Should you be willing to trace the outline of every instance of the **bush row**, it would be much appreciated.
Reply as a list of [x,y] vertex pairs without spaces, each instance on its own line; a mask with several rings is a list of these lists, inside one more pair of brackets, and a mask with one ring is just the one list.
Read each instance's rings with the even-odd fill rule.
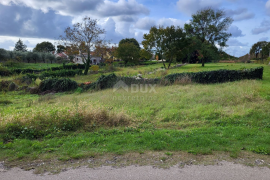
[[[160,83],[164,84],[163,81],[165,81],[165,85],[176,82],[176,81],[186,77],[190,78],[192,82],[208,84],[206,83],[220,83],[240,80],[245,79],[262,79],[263,75],[263,67],[258,67],[258,68],[238,70],[226,70],[206,71],[194,73],[181,73],[171,74],[164,77],[164,79],[154,78],[156,79],[135,79],[131,77],[118,77],[114,74],[110,74],[106,76],[105,75],[101,75],[96,82],[91,83],[87,84],[76,84],[78,83],[67,78],[54,78],[50,77],[42,81],[41,82],[38,88],[39,92],[50,91],[66,91],[75,90],[79,85],[83,90],[96,89],[98,90],[103,89],[115,87],[113,86],[121,80],[127,85],[136,84],[156,84]],[[36,77],[30,77],[29,78],[33,79]],[[73,71],[79,71],[77,70],[70,70]]]
[[117,64],[119,64],[119,66],[129,66],[144,65],[151,65],[158,64],[158,62],[152,61],[146,61],[142,62],[134,63],[129,62],[125,65],[123,61],[121,61]]
[[54,67],[43,69],[38,69],[40,70],[35,69],[25,68],[15,68],[10,70],[6,68],[2,67],[0,69],[0,76],[8,76],[14,74],[19,74],[36,73],[40,73],[46,71],[51,71],[68,70],[74,70],[78,69],[82,70],[86,67],[85,66],[81,64],[77,64],[67,65],[63,64],[63,66],[58,67]]
[[177,73],[168,75],[163,78],[171,83],[174,83],[175,81],[180,79],[184,77],[190,77],[193,82],[206,84],[209,83],[219,83],[235,81],[246,79],[262,79],[263,75],[263,67],[259,67],[257,68],[238,70],[227,70],[223,69],[214,71],[207,71],[192,73]]
[[82,75],[82,71],[81,69],[73,70],[68,70],[62,69],[64,70],[52,71],[47,71],[40,74],[39,78],[42,80],[46,79],[44,78],[53,77],[74,77],[76,75]]
[[48,91],[53,91],[60,92],[73,90],[77,88],[78,86],[77,82],[69,79],[70,78],[48,78],[44,80],[39,84],[38,90],[41,92]]

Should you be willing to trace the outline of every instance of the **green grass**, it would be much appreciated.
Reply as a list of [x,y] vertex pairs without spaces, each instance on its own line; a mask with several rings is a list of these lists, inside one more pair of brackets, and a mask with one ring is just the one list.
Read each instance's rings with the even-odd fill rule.
[[[115,153],[120,154],[131,152],[158,151],[172,152],[182,151],[194,154],[210,154],[214,152],[230,152],[232,157],[236,158],[241,149],[258,154],[270,154],[270,75],[270,66],[265,66],[263,80],[248,80],[218,84],[203,85],[199,84],[178,84],[170,86],[159,86],[155,88],[156,93],[132,93],[121,90],[115,92],[111,89],[101,91],[70,94],[66,93],[57,95],[52,98],[41,98],[36,95],[21,95],[17,92],[9,92],[0,94],[0,99],[4,102],[9,101],[13,103],[0,104],[0,118],[2,130],[10,122],[22,121],[26,125],[31,121],[41,122],[43,117],[47,118],[48,122],[53,122],[64,117],[69,117],[73,114],[80,113],[83,118],[87,117],[92,120],[90,126],[80,128],[76,132],[60,131],[51,131],[39,140],[34,140],[21,138],[0,144],[0,160],[43,159],[57,158],[61,160],[85,158],[97,154]],[[251,68],[261,66],[257,64],[225,64],[212,63],[203,68],[198,64],[185,66],[169,70],[167,74],[178,72],[193,72],[206,70]],[[162,66],[159,64],[151,66],[120,68],[115,72],[119,75],[135,75],[140,72],[145,77],[151,77],[155,75],[146,73]],[[125,115],[129,125],[108,126],[108,114],[116,121],[120,114]],[[96,78],[101,74],[92,74],[82,77],[81,81],[90,81],[84,78]],[[155,77],[160,77],[165,74],[157,72]],[[2,133],[1,138],[6,139],[5,134]],[[38,126],[38,123],[30,125]],[[166,156],[172,156],[167,152]],[[27,100],[32,102],[27,104]]]

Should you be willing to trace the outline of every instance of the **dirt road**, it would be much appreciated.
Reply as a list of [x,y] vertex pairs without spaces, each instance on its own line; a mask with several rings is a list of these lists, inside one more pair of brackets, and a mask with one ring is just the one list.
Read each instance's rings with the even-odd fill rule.
[[196,180],[262,180],[270,180],[270,169],[265,167],[251,167],[224,161],[223,161],[216,165],[208,165],[210,166],[197,165],[185,166],[184,168],[180,168],[176,166],[172,167],[169,169],[162,169],[154,168],[150,166],[131,166],[123,168],[115,168],[106,166],[94,169],[85,167],[76,169],[71,169],[56,175],[51,175],[47,174],[43,175],[37,175],[30,171],[24,171],[18,168],[14,168],[6,171],[2,170],[0,172],[0,179],[3,180],[68,180],[126,180]]

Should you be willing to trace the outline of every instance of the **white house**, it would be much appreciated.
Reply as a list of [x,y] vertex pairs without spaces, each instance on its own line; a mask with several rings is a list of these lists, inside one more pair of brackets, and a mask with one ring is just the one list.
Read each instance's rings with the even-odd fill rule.
[[[90,64],[97,65],[101,63],[102,62],[102,58],[100,57],[91,56],[90,59],[91,60]],[[80,64],[84,64],[82,58],[82,56],[78,55],[79,56],[75,56],[75,58],[73,60],[74,63]]]

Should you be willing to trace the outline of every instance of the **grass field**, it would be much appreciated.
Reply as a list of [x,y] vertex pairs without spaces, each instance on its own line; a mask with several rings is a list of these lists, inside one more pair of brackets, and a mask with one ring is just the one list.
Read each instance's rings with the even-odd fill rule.
[[[199,155],[227,152],[231,157],[236,158],[243,152],[250,152],[258,154],[270,155],[270,66],[264,65],[264,73],[263,80],[247,80],[217,84],[202,85],[193,83],[177,84],[170,86],[155,86],[155,92],[147,93],[133,93],[118,89],[115,93],[112,89],[94,92],[75,93],[71,94],[67,93],[43,96],[24,94],[17,92],[8,92],[0,94],[1,101],[10,103],[0,104],[0,126],[3,130],[8,124],[19,122],[24,125],[53,127],[65,120],[71,120],[79,116],[86,125],[76,130],[67,131],[60,128],[52,130],[43,137],[39,139],[20,138],[5,142],[5,134],[1,134],[2,142],[0,146],[0,160],[15,161],[44,159],[56,159],[63,161],[103,155],[108,153],[121,154],[136,152],[142,153],[150,151],[179,152],[179,151]],[[160,68],[161,64],[139,67],[120,68],[115,71],[116,75],[131,76],[141,73],[145,78],[158,77],[177,72],[193,72],[223,69],[238,69],[262,66],[258,64],[226,64],[212,63],[203,68],[198,64],[185,66],[165,71],[154,71]],[[100,73],[75,77],[74,79],[82,82],[93,81],[101,75]],[[67,124],[60,127],[68,127]],[[31,132],[25,128],[25,132]]]

